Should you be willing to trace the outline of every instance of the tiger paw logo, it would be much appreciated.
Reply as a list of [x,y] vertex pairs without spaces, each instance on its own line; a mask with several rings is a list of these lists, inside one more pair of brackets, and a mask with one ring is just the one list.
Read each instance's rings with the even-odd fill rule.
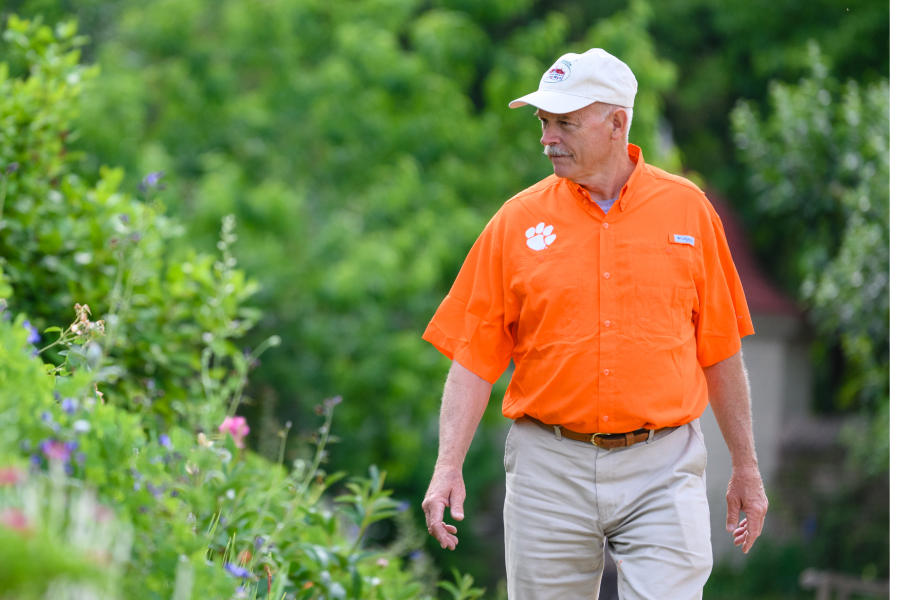
[[541,222],[536,227],[532,227],[527,230],[525,234],[527,239],[527,246],[533,250],[540,251],[545,249],[554,242],[557,236],[553,233],[553,225],[545,226],[545,223]]

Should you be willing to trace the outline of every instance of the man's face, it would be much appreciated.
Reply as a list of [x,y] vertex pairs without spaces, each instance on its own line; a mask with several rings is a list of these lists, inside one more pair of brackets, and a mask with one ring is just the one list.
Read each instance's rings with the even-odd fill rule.
[[542,128],[541,144],[545,147],[544,153],[548,155],[553,165],[555,174],[559,177],[566,178],[577,183],[596,174],[604,168],[614,147],[613,141],[622,137],[616,134],[614,123],[617,113],[613,113],[608,118],[603,117],[604,109],[599,105],[593,104],[576,111],[565,114],[555,114],[538,109],[536,113],[541,122]]

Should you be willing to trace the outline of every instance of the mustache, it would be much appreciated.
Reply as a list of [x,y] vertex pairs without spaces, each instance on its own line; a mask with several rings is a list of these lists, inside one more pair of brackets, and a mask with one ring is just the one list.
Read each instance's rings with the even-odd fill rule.
[[543,154],[549,157],[552,156],[570,156],[571,154],[563,150],[560,146],[556,145],[548,145],[544,147]]

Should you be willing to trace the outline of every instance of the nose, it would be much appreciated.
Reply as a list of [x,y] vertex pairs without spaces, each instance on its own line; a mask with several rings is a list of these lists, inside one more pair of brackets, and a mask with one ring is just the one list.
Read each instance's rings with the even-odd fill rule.
[[562,143],[559,137],[555,131],[555,128],[551,125],[547,125],[543,130],[540,142],[543,146],[547,146]]

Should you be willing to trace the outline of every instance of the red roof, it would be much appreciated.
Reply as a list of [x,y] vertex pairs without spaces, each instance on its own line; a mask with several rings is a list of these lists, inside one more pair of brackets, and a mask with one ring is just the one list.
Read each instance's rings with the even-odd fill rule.
[[751,315],[755,313],[800,315],[800,311],[794,302],[775,287],[762,271],[753,253],[746,235],[739,221],[727,202],[707,193],[707,196],[721,219],[728,244],[746,296]]

